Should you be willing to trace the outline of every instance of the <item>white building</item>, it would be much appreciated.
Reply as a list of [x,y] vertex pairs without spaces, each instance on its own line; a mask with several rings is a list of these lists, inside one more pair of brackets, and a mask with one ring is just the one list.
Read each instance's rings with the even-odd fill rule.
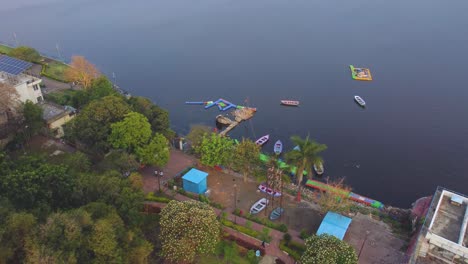
[[9,57],[4,55],[0,55],[0,82],[4,83],[11,86],[15,88],[19,96],[19,101],[23,102],[23,103],[29,100],[34,103],[39,103],[37,102],[43,101],[43,97],[42,92],[40,87],[41,79],[22,73],[26,70],[33,65],[31,63]]
[[468,196],[439,187],[435,193],[417,241],[416,250],[410,263],[468,263],[468,232],[467,228],[468,224]]

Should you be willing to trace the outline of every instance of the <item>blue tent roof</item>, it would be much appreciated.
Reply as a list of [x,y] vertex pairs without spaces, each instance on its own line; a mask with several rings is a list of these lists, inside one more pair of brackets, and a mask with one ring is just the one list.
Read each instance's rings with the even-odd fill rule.
[[317,232],[317,235],[326,234],[328,234],[336,237],[342,241],[348,228],[352,220],[352,219],[333,212],[328,212],[322,222]]
[[193,168],[185,174],[182,178],[182,179],[198,184],[208,176],[208,173]]

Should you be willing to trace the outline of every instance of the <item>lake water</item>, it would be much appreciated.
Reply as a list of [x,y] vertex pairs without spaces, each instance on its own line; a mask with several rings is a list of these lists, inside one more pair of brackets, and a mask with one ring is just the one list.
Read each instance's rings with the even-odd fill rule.
[[[215,100],[221,97],[241,105],[248,98],[249,105],[259,108],[253,120],[236,128],[231,136],[255,138],[270,133],[272,142],[265,146],[265,151],[272,152],[274,140],[281,139],[287,149],[291,149],[290,135],[310,136],[329,147],[324,154],[326,174],[332,177],[345,177],[355,192],[389,204],[406,207],[419,197],[432,194],[438,184],[468,194],[468,66],[468,2],[464,0],[443,1],[439,0],[392,1],[372,0],[341,1],[335,0],[236,0],[142,0],[138,1],[110,0],[5,0],[0,7],[0,40],[14,44],[13,32],[19,42],[53,54],[57,43],[63,56],[84,55],[108,75],[116,74],[116,83],[134,94],[146,96],[170,111],[173,128],[180,133],[187,133],[191,124],[203,123],[213,125],[217,110],[185,105],[185,101]],[[348,64],[370,68],[375,79],[371,83],[351,80]],[[294,99],[302,101],[299,109],[279,106],[280,99]],[[363,110],[353,102],[353,95],[361,95],[369,106]]]

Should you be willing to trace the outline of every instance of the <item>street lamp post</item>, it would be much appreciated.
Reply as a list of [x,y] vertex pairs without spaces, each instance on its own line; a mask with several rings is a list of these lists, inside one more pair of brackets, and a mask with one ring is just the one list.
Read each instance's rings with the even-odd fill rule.
[[237,184],[234,184],[234,204],[235,210],[234,215],[235,219],[233,220],[235,220],[235,224],[237,224]]
[[154,173],[158,180],[158,187],[160,193],[161,191],[160,178],[162,178],[164,174],[163,171],[161,171],[155,170]]

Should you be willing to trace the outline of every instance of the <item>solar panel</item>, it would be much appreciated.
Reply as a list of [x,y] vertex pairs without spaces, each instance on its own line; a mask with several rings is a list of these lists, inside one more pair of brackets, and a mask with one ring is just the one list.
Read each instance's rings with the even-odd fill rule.
[[0,71],[6,72],[6,73],[14,75],[17,75],[23,72],[27,69],[32,66],[32,63],[17,59],[4,55],[0,55]]

